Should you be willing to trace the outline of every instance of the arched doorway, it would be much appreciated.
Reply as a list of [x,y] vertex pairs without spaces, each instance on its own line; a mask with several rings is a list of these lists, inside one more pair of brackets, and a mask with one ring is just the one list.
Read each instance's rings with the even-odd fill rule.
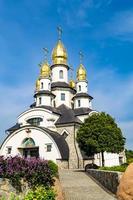
[[35,158],[39,157],[39,147],[35,145],[35,142],[32,138],[28,137],[30,138],[25,138],[22,142],[21,147],[19,147],[19,150],[21,150],[23,156],[27,158],[33,157],[37,157]]

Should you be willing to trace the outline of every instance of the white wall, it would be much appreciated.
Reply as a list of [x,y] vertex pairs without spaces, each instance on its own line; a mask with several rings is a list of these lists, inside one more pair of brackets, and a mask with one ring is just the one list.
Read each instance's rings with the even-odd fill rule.
[[[57,81],[63,82],[67,82],[68,84],[68,69],[64,66],[58,65],[60,66],[56,66],[52,68],[52,82],[59,82]],[[62,70],[63,70],[63,79],[60,79],[59,76],[59,71]]]
[[[50,92],[51,88],[51,82],[49,78],[44,78],[46,79],[43,78],[41,79],[40,79],[40,91],[43,90],[49,90]],[[41,82],[42,84],[43,82],[43,87],[41,87],[42,86]]]
[[[74,108],[87,107],[90,108],[89,98],[81,97],[77,97],[76,99],[75,97],[74,104]],[[80,107],[78,105],[78,100],[80,100]]]
[[[54,91],[51,92],[56,95],[55,100],[56,107],[60,106],[61,104],[65,104],[67,106],[71,108],[71,106],[72,96],[73,96],[70,91],[65,90],[61,89],[57,89]],[[65,95],[65,101],[62,101],[61,98],[61,93],[64,93]]]
[[[35,141],[35,145],[38,146],[39,146],[39,156],[44,159],[49,160],[54,160],[52,161],[56,162],[56,159],[60,159],[61,157],[59,150],[56,144],[52,138],[44,131],[43,132],[41,131],[37,128],[30,128],[31,132],[29,133],[26,132],[26,129],[22,129],[15,132],[8,137],[2,146],[1,150],[0,151],[0,155],[9,156],[7,153],[7,147],[12,147],[11,156],[20,155],[21,157],[21,151],[17,148],[20,147],[21,147],[22,142],[25,138],[30,137]],[[52,147],[51,152],[47,152],[46,149],[46,144],[52,144]]]
[[[48,106],[52,106],[52,97],[48,95],[42,94],[44,95],[40,95],[38,94],[36,98],[36,106],[40,106],[44,105]],[[41,105],[39,99],[39,98],[41,98]]]
[[[119,164],[119,154],[115,153],[112,153],[104,152],[104,156],[105,166],[109,167],[114,166],[120,165]],[[102,158],[101,153],[98,153],[97,155],[96,153],[94,157],[95,159],[94,163],[99,166],[102,166]]]
[[[88,93],[88,85],[87,81],[78,81],[76,85],[77,94],[78,93],[82,93],[80,92],[84,93]],[[81,91],[79,90],[79,86],[81,86]]]
[[34,109],[30,109],[26,111],[20,115],[18,117],[18,123],[24,125],[22,126],[27,125],[27,120],[31,118],[37,117],[41,117],[43,120],[40,124],[40,126],[53,129],[56,129],[55,125],[54,125],[57,120],[59,117],[59,115],[55,114],[48,110],[41,108],[32,108]]

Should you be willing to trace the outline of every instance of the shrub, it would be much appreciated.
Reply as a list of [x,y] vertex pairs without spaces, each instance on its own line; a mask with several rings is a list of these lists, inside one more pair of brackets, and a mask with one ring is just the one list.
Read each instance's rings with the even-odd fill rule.
[[120,166],[106,167],[101,167],[98,169],[102,170],[115,171],[124,172],[126,170],[127,166],[127,164],[124,164]]
[[51,171],[53,176],[57,177],[58,175],[58,167],[53,161],[49,160],[48,163],[48,165]]
[[30,159],[22,158],[17,156],[13,157],[9,157],[5,159],[1,156],[0,157],[0,177],[3,178],[7,178],[11,181],[12,185],[17,189],[15,190],[21,191],[21,180],[22,178],[28,183],[29,187],[35,187],[41,185],[48,187],[52,185],[53,183],[53,173],[55,173],[51,170],[49,164],[48,166],[48,161],[42,160],[38,158],[28,158]]
[[40,187],[36,187],[34,190],[30,190],[25,197],[24,200],[34,200],[32,199],[39,200],[55,200],[55,196],[56,196],[53,190],[54,189],[47,189],[41,186]]

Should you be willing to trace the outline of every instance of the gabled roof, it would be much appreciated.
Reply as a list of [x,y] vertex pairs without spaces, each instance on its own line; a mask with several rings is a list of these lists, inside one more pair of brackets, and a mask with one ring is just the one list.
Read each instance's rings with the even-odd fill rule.
[[16,123],[15,125],[6,130],[6,132],[12,132],[20,128],[20,124]]
[[70,108],[63,104],[58,107],[56,108],[60,111],[61,115],[58,120],[57,120],[55,124],[57,125],[64,124],[73,123],[77,123],[81,124],[82,123],[81,120],[77,119],[79,118],[75,116],[74,110],[70,109]]
[[57,108],[50,106],[42,105],[44,106],[36,106],[36,105],[35,101],[34,103],[30,105],[30,108],[42,108],[52,111],[54,113],[61,115],[61,114]]
[[75,94],[76,90],[74,88],[70,87],[70,85],[68,83],[64,82],[53,82],[51,85],[52,90],[54,88],[58,88],[56,87],[61,88],[68,88],[71,89]]
[[79,97],[83,97],[88,98],[92,100],[94,98],[86,93],[77,93],[73,98],[73,99]]
[[87,107],[88,108],[81,108],[83,107],[75,109],[74,110],[75,116],[85,115],[90,113],[92,110],[93,112],[93,110]]
[[54,96],[55,98],[55,96],[51,91],[47,90],[41,90],[34,94],[34,97],[37,97],[35,96],[39,94],[42,95],[42,94],[45,95]]

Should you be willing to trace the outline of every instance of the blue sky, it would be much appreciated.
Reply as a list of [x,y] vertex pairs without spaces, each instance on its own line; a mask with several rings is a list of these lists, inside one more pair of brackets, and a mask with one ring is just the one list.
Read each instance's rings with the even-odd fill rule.
[[132,107],[133,99],[133,0],[56,0],[38,0],[1,0],[0,3],[0,89],[1,95],[0,112],[0,137],[2,141],[5,136],[4,130],[15,124],[17,116],[29,106],[33,101],[33,97],[35,82],[39,72],[38,64],[43,60],[44,56],[42,48],[46,46],[49,50],[49,62],[51,62],[51,52],[57,41],[57,34],[56,27],[61,24],[63,31],[62,40],[67,49],[69,58],[68,63],[74,67],[76,74],[76,69],[79,64],[79,56],[78,54],[81,49],[84,54],[84,59],[83,63],[86,68],[88,73],[89,89],[89,93],[94,97],[93,106],[96,110],[104,111],[110,114],[115,118],[122,130],[124,135],[127,139],[126,146],[128,148],[133,149],[133,111]]

